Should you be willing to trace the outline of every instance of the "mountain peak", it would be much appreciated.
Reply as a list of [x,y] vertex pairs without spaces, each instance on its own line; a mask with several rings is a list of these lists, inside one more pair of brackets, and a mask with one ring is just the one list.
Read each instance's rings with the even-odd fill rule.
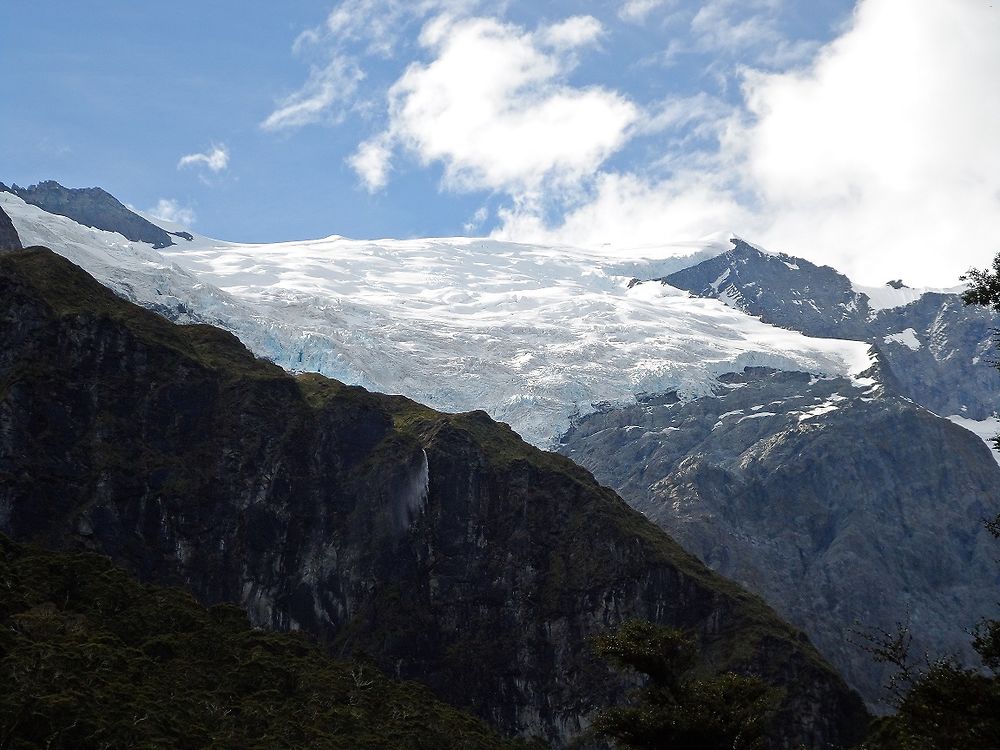
[[0,182],[0,192],[10,192],[26,202],[50,213],[64,216],[84,226],[120,234],[132,241],[148,243],[155,249],[165,248],[173,244],[172,234],[157,226],[129,209],[108,192],[99,187],[79,188],[67,188],[53,180],[46,180],[25,188],[14,183],[9,187]]

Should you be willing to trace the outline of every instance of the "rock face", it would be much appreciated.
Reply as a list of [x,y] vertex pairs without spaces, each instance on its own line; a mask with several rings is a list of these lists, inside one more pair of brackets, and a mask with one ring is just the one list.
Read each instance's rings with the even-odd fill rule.
[[711,572],[584,470],[562,457],[532,448],[481,412],[445,416],[401,397],[382,396],[317,376],[294,377],[254,357],[229,334],[207,326],[178,326],[121,300],[73,265],[43,248],[0,255],[0,530],[22,540],[100,551],[150,581],[184,584],[204,602],[237,601],[260,627],[309,630],[336,653],[366,652],[391,675],[421,681],[453,705],[470,709],[510,734],[537,735],[562,746],[581,733],[593,708],[621,698],[626,683],[592,655],[586,638],[629,617],[639,617],[692,630],[704,646],[706,666],[755,672],[788,690],[771,747],[846,747],[858,739],[867,720],[862,704],[799,633],[781,622],[761,601]]
[[67,217],[85,226],[121,234],[130,240],[149,243],[156,249],[168,247],[174,243],[171,234],[131,211],[110,194],[100,188],[68,189],[51,179],[25,189],[15,184],[9,187],[0,183],[0,191],[12,192],[26,202],[49,212]]
[[760,369],[722,378],[717,395],[680,403],[644,404],[587,416],[565,437],[562,451],[589,469],[712,568],[759,593],[785,617],[805,630],[819,649],[875,707],[882,703],[888,673],[851,641],[851,628],[895,630],[897,622],[908,621],[914,638],[913,653],[949,654],[972,658],[967,630],[979,617],[998,613],[995,592],[1000,582],[995,545],[981,522],[999,512],[1000,468],[986,445],[971,433],[878,386],[860,387],[846,379],[827,379]]
[[[855,289],[848,278],[828,266],[817,266],[797,257],[765,253],[737,239],[731,251],[663,278],[666,283],[703,297],[716,297],[770,324],[819,337],[850,339],[869,342],[877,347],[881,364],[890,372],[900,394],[942,415],[959,415],[981,421],[1000,408],[1000,378],[986,363],[993,350],[993,330],[1000,326],[1000,318],[984,307],[964,305],[959,295],[939,293],[912,294],[913,302],[882,308],[866,293]],[[886,286],[899,292],[899,281]],[[896,294],[901,302],[909,298],[904,294]]]
[[22,249],[22,245],[17,232],[9,216],[0,207],[0,249],[7,250],[13,250]]

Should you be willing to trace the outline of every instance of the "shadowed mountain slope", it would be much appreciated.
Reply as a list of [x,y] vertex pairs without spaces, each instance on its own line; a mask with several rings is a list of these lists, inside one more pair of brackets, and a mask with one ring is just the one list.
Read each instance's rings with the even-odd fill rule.
[[999,512],[1000,467],[981,438],[878,386],[865,387],[843,378],[819,379],[804,373],[785,373],[760,369],[723,377],[716,395],[682,403],[645,404],[588,415],[566,437],[562,450],[595,473],[713,569],[762,595],[779,613],[806,631],[820,650],[873,705],[885,704],[885,686],[894,669],[876,662],[852,641],[851,628],[894,630],[900,620],[910,625],[914,653],[957,654],[964,662],[977,663],[966,631],[970,622],[998,612],[995,593],[1000,583],[995,544],[981,522]]

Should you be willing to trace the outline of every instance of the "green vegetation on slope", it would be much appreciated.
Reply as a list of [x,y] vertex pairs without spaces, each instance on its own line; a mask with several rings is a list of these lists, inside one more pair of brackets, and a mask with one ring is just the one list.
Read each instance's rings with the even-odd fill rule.
[[127,303],[71,263],[57,256],[45,248],[33,247],[25,250],[3,254],[3,263],[15,268],[17,276],[26,281],[57,317],[64,318],[95,315],[125,326],[142,340],[166,347],[206,368],[231,378],[268,378],[287,379],[287,373],[276,365],[256,357],[245,348],[233,334],[212,326],[202,324],[176,325],[154,312]]
[[251,630],[240,610],[228,604],[205,609],[182,591],[142,585],[97,555],[56,553],[19,545],[0,535],[0,727],[0,748],[35,748],[211,747],[216,748],[512,748],[524,745],[500,739],[481,722],[434,700],[423,687],[389,680],[370,665],[332,661],[302,636]]
[[624,623],[617,631],[595,638],[595,647],[599,654],[621,668],[635,670],[648,676],[648,683],[635,693],[633,706],[606,709],[595,718],[594,729],[597,734],[614,739],[621,749],[639,750],[668,747],[672,750],[752,750],[764,747],[766,727],[772,718],[780,697],[778,692],[756,678],[728,673],[708,677],[696,675],[698,650],[695,640],[676,629],[657,626],[649,622],[634,620]]

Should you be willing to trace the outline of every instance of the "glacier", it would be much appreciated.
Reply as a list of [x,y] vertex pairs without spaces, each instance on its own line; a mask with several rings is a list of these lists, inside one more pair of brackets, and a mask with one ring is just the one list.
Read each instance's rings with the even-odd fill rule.
[[[483,409],[540,447],[552,447],[576,419],[604,405],[627,405],[646,395],[676,391],[684,399],[712,393],[719,375],[755,366],[804,371],[820,376],[856,376],[873,366],[867,342],[814,338],[766,324],[715,299],[697,298],[654,279],[729,249],[728,241],[710,240],[698,245],[666,245],[611,257],[578,248],[531,245],[479,238],[353,240],[338,235],[316,240],[262,244],[224,242],[197,235],[161,250],[45,212],[8,193],[0,193],[0,205],[10,216],[24,245],[45,245],[72,261],[126,298],[159,311],[178,322],[206,322],[232,331],[255,353],[293,371],[311,371],[377,391],[401,394],[448,412]],[[180,227],[147,217],[170,232]]]

